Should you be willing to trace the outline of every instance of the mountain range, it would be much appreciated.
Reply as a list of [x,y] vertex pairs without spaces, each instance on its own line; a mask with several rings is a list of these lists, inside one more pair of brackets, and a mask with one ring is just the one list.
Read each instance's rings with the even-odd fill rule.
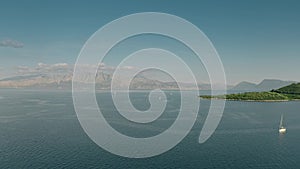
[[[72,71],[67,71],[63,71],[49,72],[37,72],[29,74],[19,75],[7,78],[1,79],[0,82],[0,88],[19,88],[42,89],[71,89],[72,85]],[[261,83],[257,84],[248,82],[242,82],[234,86],[227,86],[228,89],[232,91],[268,91],[273,89],[277,89],[286,86],[296,82],[294,81],[287,81],[271,79],[264,79]],[[165,82],[149,78],[142,74],[135,77],[132,81],[129,88],[135,90],[160,89],[175,90],[179,89],[177,84],[175,81],[171,82]],[[112,78],[112,74],[107,72],[99,71],[96,76],[96,90],[106,90],[110,89],[111,85]],[[184,90],[194,90],[193,85],[188,83],[184,83],[180,82]],[[201,90],[210,90],[211,87],[210,84],[198,84],[198,88]],[[124,83],[123,84],[121,79],[118,83],[118,89],[125,89],[126,87]],[[93,76],[83,76],[80,82],[84,82]]]
[[245,82],[245,81],[238,84],[229,90],[236,91],[255,91],[259,92],[260,91],[269,91],[273,89],[278,89],[285,86],[295,83],[297,82],[295,81],[287,81],[272,79],[265,79],[258,84],[247,82]]
[[[0,88],[15,88],[38,89],[71,89],[72,85],[72,73],[37,73],[39,74],[20,75],[2,79],[0,81]],[[157,89],[178,90],[178,86],[176,82],[165,82],[148,78],[142,75],[138,75],[131,82],[130,89],[137,90]],[[111,88],[112,74],[103,72],[98,72],[95,79],[96,81],[96,90],[107,90]],[[194,90],[193,85],[186,83],[180,83],[185,90]],[[209,90],[211,85],[207,84],[199,84],[198,87],[202,90]],[[126,89],[125,84],[120,80],[117,87],[119,89]],[[83,83],[88,80],[92,76],[83,76],[83,78],[79,81]]]

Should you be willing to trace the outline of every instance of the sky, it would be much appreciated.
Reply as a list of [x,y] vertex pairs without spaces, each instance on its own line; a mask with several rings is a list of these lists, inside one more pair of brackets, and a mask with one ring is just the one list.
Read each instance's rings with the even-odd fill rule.
[[[279,0],[250,0],[240,1],[236,0],[220,1],[215,0],[205,1],[196,0],[192,1],[162,0],[142,1],[135,0],[85,1],[72,2],[65,0],[40,1],[36,0],[20,1],[10,0],[12,1],[2,1],[0,7],[0,79],[5,77],[13,76],[16,68],[20,66],[34,67],[40,63],[49,64],[65,63],[70,65],[74,64],[82,47],[92,34],[107,23],[126,15],[141,12],[162,12],[178,16],[187,20],[195,25],[204,32],[214,45],[223,63],[228,83],[233,84],[243,81],[248,81],[257,83],[264,79],[276,79],[300,81],[299,70],[300,56],[300,2],[296,0],[283,1]],[[205,71],[200,63],[191,61],[188,57],[192,57],[187,50],[178,48],[178,44],[165,37],[146,36],[127,39],[127,47],[123,44],[105,60],[105,64],[116,66],[122,57],[135,49],[146,47],[160,47],[181,52],[183,59],[188,61],[198,74],[199,81],[206,82]]]

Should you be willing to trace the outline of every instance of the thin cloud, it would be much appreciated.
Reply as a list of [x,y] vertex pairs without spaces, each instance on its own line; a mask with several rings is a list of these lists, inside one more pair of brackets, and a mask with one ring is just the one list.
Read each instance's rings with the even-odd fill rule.
[[19,48],[23,48],[24,46],[25,45],[21,42],[15,40],[9,39],[5,39],[7,40],[0,41],[0,47],[6,47]]
[[38,63],[35,67],[21,66],[17,66],[17,73],[20,75],[36,74],[40,74],[57,73],[68,73],[72,72],[73,68],[72,66],[67,64],[68,63],[62,63],[50,64]]

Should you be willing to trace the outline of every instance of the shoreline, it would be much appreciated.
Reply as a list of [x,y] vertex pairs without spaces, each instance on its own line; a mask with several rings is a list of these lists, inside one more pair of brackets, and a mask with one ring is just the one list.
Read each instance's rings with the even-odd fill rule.
[[246,100],[234,99],[230,99],[214,98],[204,98],[200,97],[201,99],[210,100],[220,100],[231,101],[246,102],[287,102],[296,101],[300,101],[300,99],[286,100]]

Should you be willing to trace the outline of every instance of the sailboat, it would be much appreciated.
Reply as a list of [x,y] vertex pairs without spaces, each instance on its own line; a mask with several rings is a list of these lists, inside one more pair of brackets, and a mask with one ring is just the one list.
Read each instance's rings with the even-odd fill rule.
[[287,130],[283,125],[283,115],[281,115],[281,117],[279,129],[279,133],[282,134],[286,133],[286,129]]

